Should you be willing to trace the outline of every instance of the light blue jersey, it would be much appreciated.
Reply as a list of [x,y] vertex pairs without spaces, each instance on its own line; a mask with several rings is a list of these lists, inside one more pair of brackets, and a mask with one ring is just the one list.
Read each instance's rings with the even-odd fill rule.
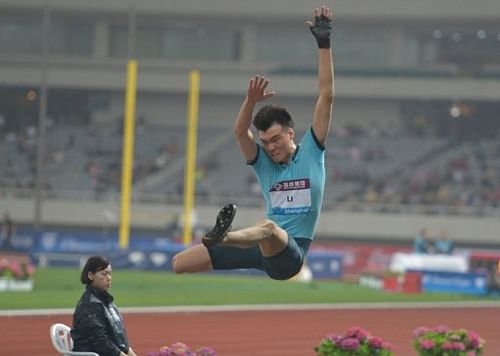
[[275,222],[288,233],[289,237],[313,239],[322,205],[325,181],[325,149],[317,140],[311,128],[306,133],[298,145],[294,155],[288,164],[281,164],[273,162],[259,144],[257,158],[249,163],[253,168],[263,193],[266,204],[266,216]]

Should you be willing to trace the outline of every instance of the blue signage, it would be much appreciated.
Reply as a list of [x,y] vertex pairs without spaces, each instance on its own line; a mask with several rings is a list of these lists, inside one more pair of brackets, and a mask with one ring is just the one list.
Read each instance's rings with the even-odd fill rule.
[[317,251],[310,251],[307,257],[307,264],[311,270],[314,278],[342,278],[342,254],[337,252]]
[[[96,254],[102,254],[110,259],[114,268],[126,268],[131,269],[172,271],[171,261],[174,255],[184,249],[184,245],[176,242],[170,238],[152,233],[148,234],[131,234],[129,248],[125,250],[120,249],[116,232],[110,233],[88,230],[73,230],[57,229],[38,232],[29,229],[25,229],[22,234],[18,234],[16,250],[24,250],[31,253],[35,263],[45,266],[80,266],[90,256]],[[311,250],[308,255],[306,261],[314,279],[328,279],[341,278],[343,273],[342,264],[343,254],[338,252]],[[263,271],[250,269],[241,269],[226,271],[217,271],[217,273],[224,273],[254,275],[265,275]]]
[[427,292],[452,293],[479,295],[483,295],[487,293],[487,287],[488,281],[486,273],[463,273],[447,272],[427,271],[423,271],[421,280],[422,286],[422,291]]
[[[21,252],[58,253],[94,253],[100,251],[105,251],[107,252],[120,250],[117,231],[108,231],[69,229],[48,229],[40,232],[30,228],[23,227],[18,229],[12,241],[12,250]],[[158,233],[136,233],[132,232],[130,238],[130,249],[154,251],[161,250],[170,250],[178,245],[170,235]]]

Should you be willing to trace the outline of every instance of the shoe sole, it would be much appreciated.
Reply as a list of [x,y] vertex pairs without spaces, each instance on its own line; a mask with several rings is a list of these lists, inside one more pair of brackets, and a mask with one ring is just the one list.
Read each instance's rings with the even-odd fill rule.
[[[210,232],[205,235],[202,240],[203,244],[207,247],[213,246],[221,242],[226,234],[230,231],[232,226],[232,222],[236,214],[237,208],[236,204],[229,204],[222,208],[217,216],[215,225]],[[220,230],[215,237],[206,237],[210,234],[215,234],[216,230]],[[227,209],[232,209],[232,210],[229,216],[225,216],[228,214]]]

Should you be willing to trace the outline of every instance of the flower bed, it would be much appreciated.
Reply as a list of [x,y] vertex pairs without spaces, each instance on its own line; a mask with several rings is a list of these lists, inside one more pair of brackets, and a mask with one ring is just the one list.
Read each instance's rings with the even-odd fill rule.
[[0,260],[0,291],[31,291],[33,288],[33,276],[35,271],[35,267],[33,265],[15,260],[9,260],[4,258]]
[[[463,329],[454,330],[442,325],[433,328],[421,327],[414,330],[413,346],[418,356],[479,356],[483,355],[485,342],[477,333]],[[317,356],[394,356],[393,350],[395,346],[359,327],[351,327],[343,334],[335,334],[324,337],[318,346],[314,348]],[[149,352],[146,356],[216,356],[216,351],[209,347],[201,347],[193,351],[184,343],[177,342],[169,346],[162,346],[159,351]]]
[[160,351],[150,352],[146,356],[216,356],[216,352],[212,348],[208,347],[201,347],[195,350],[196,351],[191,351],[190,347],[182,342],[177,342],[169,346],[164,346],[160,348]]
[[485,342],[477,333],[463,329],[451,330],[447,326],[442,325],[431,328],[425,327],[420,327],[414,330],[413,346],[419,356],[439,356],[443,355],[452,356],[479,356],[483,354]]
[[314,349],[318,356],[370,356],[374,355],[381,356],[392,356],[393,345],[384,341],[379,337],[370,335],[370,333],[359,327],[353,327],[348,329],[345,335],[329,335],[322,339],[319,345]]

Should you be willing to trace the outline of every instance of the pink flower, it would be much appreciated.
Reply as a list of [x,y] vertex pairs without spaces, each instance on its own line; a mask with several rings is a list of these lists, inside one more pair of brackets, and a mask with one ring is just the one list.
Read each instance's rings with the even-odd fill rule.
[[182,350],[189,350],[189,348],[186,344],[179,342],[177,342],[173,344],[169,347],[172,349],[181,351]]
[[207,347],[203,347],[196,350],[196,356],[216,356],[216,352],[211,348]]
[[454,347],[452,343],[450,342],[444,342],[441,347],[444,350],[448,350],[446,351],[453,350],[454,350]]
[[341,335],[331,335],[327,336],[327,339],[331,340],[334,344],[338,344],[345,338]]
[[356,338],[357,339],[361,341],[365,340],[369,334],[368,332],[361,328],[356,326],[357,327],[352,327],[347,330],[346,335],[348,337]]
[[449,328],[447,326],[443,325],[440,325],[435,327],[434,326],[433,331],[434,331],[441,334],[446,334],[444,333],[448,332]]
[[33,265],[30,264],[25,266],[25,272],[27,277],[29,277],[33,276],[34,273],[36,269],[35,268]]
[[176,342],[169,346],[165,346],[161,347],[159,352],[152,352],[147,354],[147,356],[216,356],[216,352],[212,348],[208,347],[201,347],[196,350],[196,352],[191,351],[188,345],[180,342]]
[[325,355],[340,354],[345,355],[349,354],[364,355],[364,356],[377,354],[378,355],[393,356],[393,345],[384,341],[379,337],[372,335],[360,327],[353,327],[348,329],[345,335],[330,335],[322,339],[319,345],[314,348],[318,355]]
[[434,342],[431,340],[421,340],[420,343],[421,348],[425,350],[428,350],[433,348],[434,346]]
[[481,342],[481,340],[479,336],[476,332],[472,331],[470,331],[468,335],[470,342],[470,344],[472,348],[477,348],[480,346]]
[[368,341],[369,346],[376,349],[379,349],[383,347],[383,341],[380,337],[374,336],[373,336],[369,338]]
[[453,350],[464,351],[466,350],[464,349],[466,349],[464,344],[460,342],[454,342],[452,343],[453,349]]
[[358,339],[354,338],[346,338],[340,342],[340,347],[345,350],[355,350],[359,349],[360,343]]
[[13,277],[17,279],[23,279],[28,278],[32,276],[35,270],[34,266],[30,264],[25,263],[21,263],[17,260],[9,261],[8,259],[2,258],[0,261],[0,276]]
[[414,348],[418,352],[426,351],[432,353],[441,354],[445,353],[456,354],[471,356],[476,356],[481,353],[484,345],[484,340],[481,339],[477,333],[462,328],[462,329],[453,330],[444,325],[440,325],[431,329],[427,332],[423,333],[423,329],[415,329],[414,332],[415,337],[413,341]]
[[21,264],[17,261],[12,261],[10,267],[12,273],[15,278],[19,278],[20,279],[24,277],[24,275]]
[[394,350],[394,345],[388,342],[383,342],[382,347],[382,348],[387,350],[390,351]]
[[413,333],[415,337],[419,337],[423,335],[429,331],[430,331],[430,329],[426,327],[419,327],[415,329]]
[[9,262],[6,258],[2,258],[1,260],[0,258],[0,271],[1,271],[8,268],[9,266]]

